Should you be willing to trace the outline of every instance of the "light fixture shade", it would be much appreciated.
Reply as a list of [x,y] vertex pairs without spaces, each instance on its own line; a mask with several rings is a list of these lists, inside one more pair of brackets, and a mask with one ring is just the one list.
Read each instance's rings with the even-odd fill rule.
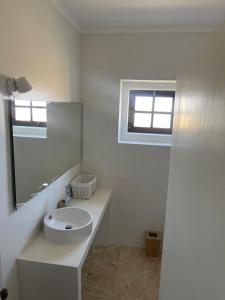
[[7,90],[10,95],[17,91],[17,92],[21,93],[25,93],[30,91],[31,89],[32,91],[32,87],[25,77],[21,77],[17,79],[13,78],[8,78],[7,83],[6,81],[6,86]]
[[16,84],[17,90],[19,93],[24,93],[28,92],[32,90],[32,87],[30,83],[29,83],[25,77],[21,77],[15,80]]

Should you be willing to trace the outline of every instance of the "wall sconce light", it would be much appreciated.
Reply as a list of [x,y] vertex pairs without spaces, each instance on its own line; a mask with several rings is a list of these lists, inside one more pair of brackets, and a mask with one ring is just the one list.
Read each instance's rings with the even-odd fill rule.
[[17,79],[13,78],[8,78],[6,82],[6,88],[7,92],[11,95],[15,92],[24,93],[28,92],[32,90],[32,86],[31,85],[25,77],[21,77]]

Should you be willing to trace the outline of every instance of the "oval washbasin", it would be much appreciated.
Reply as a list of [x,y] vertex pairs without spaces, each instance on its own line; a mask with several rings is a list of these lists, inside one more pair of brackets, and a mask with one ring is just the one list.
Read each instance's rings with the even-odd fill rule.
[[44,219],[44,231],[46,239],[53,242],[58,243],[71,243],[82,240],[86,238],[91,234],[92,230],[92,225],[93,221],[92,216],[88,211],[83,209],[72,207],[65,207],[67,208],[57,209],[47,214]]

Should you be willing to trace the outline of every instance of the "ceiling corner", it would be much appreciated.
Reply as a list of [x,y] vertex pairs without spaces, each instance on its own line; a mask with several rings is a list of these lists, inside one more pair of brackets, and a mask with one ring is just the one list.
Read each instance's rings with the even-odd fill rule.
[[61,15],[65,17],[78,32],[81,33],[82,31],[79,25],[78,25],[74,19],[75,18],[71,18],[58,2],[57,0],[50,0],[50,1],[56,8],[60,13]]

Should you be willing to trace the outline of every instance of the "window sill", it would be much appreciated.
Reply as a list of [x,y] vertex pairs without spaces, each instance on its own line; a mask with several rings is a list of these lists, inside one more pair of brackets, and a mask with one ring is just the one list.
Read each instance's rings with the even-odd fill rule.
[[47,128],[41,127],[37,127],[19,126],[13,126],[13,137],[24,138],[31,138],[42,139],[46,139],[47,137]]
[[162,147],[169,147],[169,148],[173,145],[170,143],[166,143],[150,142],[143,142],[139,141],[141,142],[133,141],[122,141],[118,140],[118,144],[124,144],[139,145],[153,146]]
[[136,133],[131,133],[126,131],[122,134],[118,136],[118,143],[121,144],[128,144],[145,145],[165,147],[171,147],[172,143],[172,135],[160,134],[156,134]]

